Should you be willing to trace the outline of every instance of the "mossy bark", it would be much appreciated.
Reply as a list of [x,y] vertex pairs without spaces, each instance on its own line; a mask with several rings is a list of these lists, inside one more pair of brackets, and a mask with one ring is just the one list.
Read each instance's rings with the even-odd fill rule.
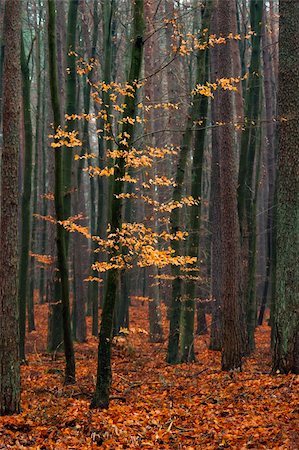
[[299,32],[298,28],[299,14],[299,3],[288,0],[280,1],[280,7],[279,66],[278,114],[279,118],[279,140],[277,182],[276,221],[276,251],[275,306],[273,318],[274,345],[273,354],[273,371],[284,373],[292,372],[298,374],[299,370],[299,235],[299,132],[299,97],[298,93],[299,77]]
[[1,173],[1,182],[0,245],[1,250],[0,255],[0,374],[0,415],[8,415],[20,412],[20,378],[19,345],[18,300],[17,290],[18,284],[18,200],[19,148],[21,100],[22,96],[20,59],[21,47],[21,2],[17,0],[10,0],[5,3],[4,22],[4,41],[5,51],[3,71],[3,139]]

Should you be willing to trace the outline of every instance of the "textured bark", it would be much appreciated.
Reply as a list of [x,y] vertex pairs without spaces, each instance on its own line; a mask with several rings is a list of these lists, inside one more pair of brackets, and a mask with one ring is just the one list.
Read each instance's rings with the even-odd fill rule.
[[5,52],[3,72],[3,143],[1,173],[1,189],[2,197],[1,202],[0,245],[1,250],[0,255],[0,415],[8,415],[20,412],[20,382],[18,304],[17,290],[18,282],[18,176],[19,154],[20,106],[20,101],[22,93],[21,84],[20,52],[21,24],[21,2],[17,0],[10,0],[5,3],[4,24],[4,38]]
[[[220,351],[222,347],[222,310],[221,287],[221,253],[220,244],[222,239],[221,232],[221,218],[220,195],[220,168],[219,164],[220,150],[220,131],[219,127],[213,127],[212,132],[212,147],[211,178],[210,209],[209,213],[211,225],[211,302],[212,318],[210,339],[209,348],[212,350]],[[218,79],[219,57],[220,46],[216,46],[210,50],[211,68],[211,80]],[[219,111],[219,98],[216,96],[211,105],[211,112],[212,124],[215,125],[218,119],[217,115]],[[216,13],[215,4],[211,20],[211,33],[217,33],[218,27],[218,17]]]
[[[220,164],[221,237],[221,295],[223,307],[223,334],[222,357],[222,370],[230,370],[241,369],[242,356],[240,323],[239,282],[239,268],[240,258],[239,235],[239,225],[237,211],[237,192],[236,165],[234,151],[233,108],[233,98],[230,91],[218,90],[216,94],[219,100],[219,113],[221,122],[227,124],[220,128],[220,145],[221,151],[219,156]],[[231,30],[234,10],[234,0],[230,0],[226,2],[218,1],[216,5],[218,18],[218,29],[220,34],[227,36]],[[219,77],[232,77],[231,45],[228,41],[219,51]]]
[[299,232],[299,128],[299,97],[298,93],[299,75],[299,31],[298,27],[299,15],[299,3],[289,0],[282,0],[280,4],[279,70],[278,112],[279,118],[279,140],[277,184],[276,229],[276,260],[274,330],[273,371],[299,373]]
[[0,130],[2,130],[2,119],[3,113],[2,109],[3,103],[3,73],[4,53],[4,43],[3,28],[4,8],[5,2],[6,1],[2,0],[0,2]]

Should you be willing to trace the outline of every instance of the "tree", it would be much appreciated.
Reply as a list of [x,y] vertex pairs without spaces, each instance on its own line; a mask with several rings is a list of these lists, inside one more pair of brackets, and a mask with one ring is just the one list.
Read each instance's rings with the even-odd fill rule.
[[[65,216],[64,201],[63,192],[64,194],[63,165],[63,155],[61,151],[60,144],[58,144],[58,148],[55,148],[55,208],[57,225],[56,226],[57,258],[61,287],[63,326],[64,348],[66,361],[65,378],[65,384],[71,384],[75,382],[75,361],[71,330],[69,296],[69,285],[67,261],[66,233],[61,223]],[[61,117],[59,101],[58,86],[58,78],[56,52],[55,15],[56,17],[54,0],[49,0],[48,5],[49,10],[48,29],[49,61],[51,98],[54,117],[54,131],[58,132],[61,122]]]
[[[189,227],[190,229],[187,244],[187,255],[198,258],[200,238],[202,183],[204,148],[206,132],[205,128],[207,121],[208,103],[210,99],[206,96],[201,96],[197,95],[194,99],[194,108],[193,117],[201,124],[200,129],[195,131],[194,138],[191,173],[191,196],[195,199],[199,200],[199,205],[192,207],[190,212]],[[194,272],[188,272],[191,280],[186,282],[186,299],[183,306],[182,317],[182,352],[181,359],[184,363],[195,359],[194,348],[194,324],[196,284],[203,282],[198,280],[196,269]],[[199,50],[196,56],[196,84],[204,83],[208,75],[209,53],[208,49],[204,50]],[[201,27],[204,30],[210,26],[211,1],[207,0],[205,4]],[[198,317],[201,313],[205,320],[205,313],[201,304],[197,311]],[[205,330],[197,330],[202,334]]]
[[[242,354],[241,335],[240,283],[240,258],[239,225],[237,211],[237,191],[236,168],[234,149],[234,141],[232,91],[223,89],[217,91],[214,97],[218,99],[219,111],[219,122],[223,123],[219,131],[220,145],[219,161],[220,169],[220,190],[221,212],[220,216],[221,230],[221,242],[220,246],[221,258],[221,296],[223,316],[222,368],[224,370],[241,369]],[[227,37],[231,31],[234,11],[234,0],[229,0],[225,3],[219,0],[214,3],[218,21],[218,31],[222,36]],[[218,74],[219,78],[232,76],[231,42],[227,41],[219,50],[218,66]]]
[[25,361],[25,341],[26,319],[26,304],[28,300],[29,284],[28,269],[31,229],[31,196],[32,174],[32,155],[33,141],[32,126],[30,98],[31,84],[29,74],[29,62],[27,59],[25,51],[24,37],[22,33],[21,48],[21,61],[23,92],[23,110],[25,137],[25,156],[23,178],[23,186],[21,212],[22,217],[21,224],[21,245],[19,271],[19,288],[18,292],[19,304],[20,347],[20,359]]
[[[212,147],[211,170],[211,187],[209,209],[209,214],[211,226],[211,296],[212,305],[211,307],[212,315],[212,319],[209,348],[212,350],[220,351],[222,347],[222,312],[221,289],[221,252],[220,248],[221,242],[221,221],[220,178],[219,156],[220,154],[220,128],[216,126],[212,130]],[[210,50],[211,72],[211,78],[216,79],[218,75],[219,63],[219,53],[220,49],[218,45]],[[219,104],[219,98],[217,95],[211,105],[211,115],[212,123],[216,125],[218,118]],[[218,18],[214,7],[211,22],[211,31],[215,33],[218,28]]]
[[299,2],[290,0],[282,0],[280,6],[279,64],[278,114],[279,118],[279,143],[277,177],[276,218],[276,261],[273,324],[274,341],[273,360],[273,371],[299,373],[299,236],[299,133],[299,96],[297,91],[299,80],[299,32],[298,28],[299,12]]
[[3,76],[3,142],[1,176],[1,205],[0,244],[1,248],[0,257],[0,397],[0,415],[18,413],[20,409],[20,386],[19,343],[18,304],[17,292],[18,280],[18,177],[19,155],[19,143],[21,92],[21,69],[20,65],[21,47],[21,2],[17,0],[10,0],[5,2],[4,23],[4,40],[5,50]]
[[[194,332],[194,283],[187,283],[187,294],[188,298],[182,314],[182,304],[183,282],[180,267],[174,265],[172,268],[172,274],[174,278],[172,284],[172,297],[170,311],[170,323],[167,356],[167,362],[172,364],[179,362],[180,358],[179,346],[180,340],[180,328],[181,318],[183,318],[182,361],[191,361],[195,359],[193,342]],[[194,123],[199,120],[202,116],[206,116],[207,102],[207,98],[203,99],[201,94],[196,92],[190,103],[185,131],[183,135],[176,171],[175,184],[173,191],[173,202],[180,202],[183,196],[184,190],[184,181],[187,163],[191,148],[191,143],[194,130]],[[193,162],[196,167],[192,171],[192,193],[200,197],[201,186],[202,164],[203,155],[204,133],[197,132],[195,136],[194,157]],[[197,236],[200,220],[200,207],[194,205],[191,213],[190,224],[192,228],[196,226],[196,231],[193,235],[193,228],[191,231],[192,237],[188,239],[188,249],[190,252],[190,256],[197,258],[198,250],[198,241]],[[206,57],[207,51],[198,50],[197,57],[196,68],[195,85],[204,82],[204,77],[206,74]],[[170,220],[171,228],[171,232],[175,234],[180,230],[182,221],[180,208],[172,209]],[[202,28],[209,24],[210,7],[209,2],[207,2],[204,11]],[[180,242],[174,239],[171,244],[174,251],[178,254],[180,249]]]
[[[107,287],[105,299],[103,307],[100,331],[99,336],[98,357],[97,378],[96,388],[91,405],[92,408],[107,408],[109,404],[109,395],[112,378],[111,367],[111,353],[113,326],[113,319],[115,307],[119,277],[119,269],[114,268],[108,271],[107,282]],[[128,85],[132,86],[133,94],[136,90],[136,83],[139,78],[142,63],[143,47],[144,19],[144,7],[143,0],[135,0],[133,8],[133,20],[132,39],[131,62],[130,70],[128,80]],[[111,232],[115,233],[122,228],[122,201],[119,196],[123,191],[123,183],[122,179],[125,174],[125,161],[124,156],[119,156],[115,162],[112,188],[111,219]],[[123,101],[126,105],[125,116],[135,119],[137,99],[129,93]],[[133,125],[126,121],[123,124],[121,132],[122,136],[129,136],[129,145],[133,138]],[[123,144],[119,144],[119,151],[125,153],[128,147]],[[119,251],[116,247],[112,252],[111,257],[115,256]]]
[[[147,0],[145,4],[146,32],[149,37],[146,42],[144,52],[144,58],[145,76],[150,78],[148,78],[144,87],[144,94],[145,98],[149,98],[151,102],[154,102],[156,97],[155,86],[155,76],[152,75],[155,73],[155,39],[154,26],[155,14],[157,13],[154,0]],[[161,321],[160,302],[160,288],[156,278],[158,275],[158,267],[153,265],[144,270],[144,275],[148,280],[148,284],[147,288],[149,299],[148,303],[149,309],[149,338],[150,342],[164,342],[163,329]],[[149,145],[155,146],[155,138],[152,134],[155,128],[154,111],[150,110],[145,116],[147,123],[146,130],[149,135]],[[145,213],[147,217],[148,225],[156,231],[157,227],[157,214],[154,210],[154,206],[148,204],[145,208]],[[151,177],[154,178],[156,174],[156,167],[152,167],[151,172]],[[156,200],[157,195],[155,186],[153,186],[153,198]]]
[[256,211],[259,163],[257,153],[260,147],[260,129],[257,125],[261,114],[260,99],[261,88],[260,83],[261,51],[261,29],[263,9],[263,0],[252,0],[250,3],[250,11],[251,27],[254,32],[252,39],[252,52],[249,71],[249,78],[246,92],[245,107],[245,130],[242,132],[238,182],[238,208],[241,236],[242,256],[244,257],[243,266],[244,271],[243,275],[245,310],[246,308],[247,339],[246,352],[249,353],[254,349],[254,334],[256,323],[256,285],[255,281],[256,265]]

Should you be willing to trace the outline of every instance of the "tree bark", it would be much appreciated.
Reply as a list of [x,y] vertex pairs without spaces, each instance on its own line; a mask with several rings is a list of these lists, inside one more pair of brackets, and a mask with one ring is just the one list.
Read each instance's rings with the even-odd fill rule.
[[298,374],[299,370],[299,237],[299,134],[299,97],[298,93],[299,75],[299,32],[298,28],[299,14],[299,3],[291,0],[282,0],[280,4],[279,68],[278,112],[279,120],[279,142],[277,180],[276,233],[276,267],[275,288],[274,331],[273,371],[285,373],[292,372]]
[[19,154],[20,112],[21,107],[20,100],[22,95],[20,57],[21,45],[21,2],[17,0],[10,0],[5,3],[4,22],[4,41],[5,51],[3,73],[3,143],[1,173],[1,191],[2,197],[1,201],[0,246],[1,250],[0,255],[0,415],[19,413],[20,409],[20,381],[19,348],[18,298],[17,294],[18,278],[18,180]]
[[[241,318],[239,297],[240,293],[239,278],[240,249],[239,238],[239,225],[237,211],[237,191],[236,164],[234,150],[233,107],[233,100],[232,93],[228,90],[218,90],[215,94],[218,98],[220,122],[226,124],[220,127],[220,152],[219,156],[220,166],[221,236],[221,296],[223,308],[223,332],[222,355],[222,370],[230,370],[241,369],[242,357],[241,332]],[[231,31],[234,11],[234,0],[229,0],[225,2],[218,0],[216,4],[218,19],[218,30],[221,35],[228,36]],[[219,50],[219,68],[218,73],[220,78],[232,76],[231,42],[227,41]]]

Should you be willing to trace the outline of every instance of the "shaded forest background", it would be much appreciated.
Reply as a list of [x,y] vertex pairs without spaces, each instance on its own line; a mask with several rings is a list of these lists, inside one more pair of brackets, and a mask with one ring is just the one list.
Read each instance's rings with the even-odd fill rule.
[[[291,397],[295,378],[279,374],[299,373],[299,241],[299,156],[298,37],[299,3],[292,0],[205,0],[100,0],[41,1],[0,0],[0,44],[1,230],[1,350],[0,415],[20,412],[20,363],[36,367],[39,357],[45,372],[59,379],[64,353],[64,396],[83,395],[82,412],[89,407],[107,410],[111,400],[124,404],[131,390],[142,385],[142,374],[130,381],[120,367],[122,359],[130,367],[135,365],[137,352],[140,358],[153,357],[154,381],[167,392],[176,380],[168,381],[177,373],[180,386],[186,382],[172,365],[191,379],[219,383],[220,392],[231,378],[238,390],[250,372],[264,386],[281,384]],[[171,417],[159,435],[132,441],[132,449],[148,441],[156,448],[198,448],[188,433],[186,447],[178,436],[170,438],[174,421]],[[295,448],[295,438],[287,427],[283,436],[250,448]],[[116,430],[93,435],[88,423],[89,444],[117,447]],[[219,448],[236,445],[234,433],[212,445],[215,435],[207,436],[199,444]],[[116,394],[113,372],[129,385]],[[88,378],[82,383],[83,365],[92,364],[93,379]],[[250,445],[250,438],[244,430],[242,445]],[[234,401],[232,396],[224,409],[226,415]],[[27,365],[21,371],[31,378]],[[185,391],[194,396],[192,384]],[[168,401],[177,403],[175,392]],[[41,383],[51,382],[44,375]]]

